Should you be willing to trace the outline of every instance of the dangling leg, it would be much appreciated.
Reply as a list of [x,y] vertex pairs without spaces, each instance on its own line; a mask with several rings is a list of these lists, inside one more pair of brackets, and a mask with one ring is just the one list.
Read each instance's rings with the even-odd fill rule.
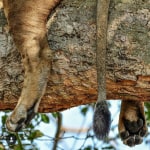
[[25,70],[24,85],[18,103],[16,107],[12,113],[8,118],[6,124],[8,130],[13,131],[17,131],[30,122],[30,120],[34,117],[36,112],[37,112],[40,101],[44,93],[50,69],[51,60],[52,56],[51,50],[49,48],[46,36],[46,21],[48,16],[50,12],[56,5],[60,0],[14,0],[12,1],[8,0],[4,0],[4,7],[8,21],[10,29],[11,34],[13,35],[14,41],[23,58],[23,62]]
[[119,120],[119,133],[122,140],[124,144],[128,145],[129,146],[133,146],[141,143],[142,142],[142,138],[147,134],[147,127],[145,118],[144,107],[144,102],[134,101],[122,101],[121,110]]

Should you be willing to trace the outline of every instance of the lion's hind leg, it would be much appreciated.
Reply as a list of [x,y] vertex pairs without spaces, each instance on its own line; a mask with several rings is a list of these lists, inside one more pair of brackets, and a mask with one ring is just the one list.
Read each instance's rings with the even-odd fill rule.
[[44,47],[44,48],[38,46],[36,39],[32,44],[33,47],[28,47],[28,49],[24,55],[27,55],[25,56],[24,57],[23,62],[25,66],[25,72],[24,83],[20,98],[16,107],[12,113],[8,118],[6,123],[7,127],[10,131],[17,131],[30,122],[30,121],[35,115],[38,110],[38,108],[41,98],[43,95],[45,90],[48,77],[50,68],[51,52],[51,51],[48,47]]
[[46,24],[47,18],[50,12],[56,5],[60,0],[43,0],[45,1],[37,0],[15,0],[5,4],[4,9],[9,7],[8,16],[8,20],[11,34],[12,34],[17,48],[20,52],[22,56],[23,63],[25,70],[24,83],[20,98],[14,110],[7,120],[6,123],[8,130],[13,131],[18,131],[24,126],[29,123],[32,118],[34,117],[36,112],[37,112],[40,101],[44,93],[46,87],[47,81],[49,74],[51,61],[52,57],[52,53],[48,45],[46,34]]
[[145,118],[144,107],[144,102],[134,101],[122,101],[121,110],[119,118],[119,133],[122,140],[124,144],[128,145],[129,146],[134,146],[139,144],[142,143],[143,139],[142,139],[147,133],[147,127]]

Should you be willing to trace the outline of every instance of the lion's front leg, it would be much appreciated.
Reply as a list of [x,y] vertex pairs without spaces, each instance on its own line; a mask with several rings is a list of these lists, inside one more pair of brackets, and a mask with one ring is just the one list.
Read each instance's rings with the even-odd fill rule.
[[37,112],[40,101],[43,95],[45,90],[50,68],[52,53],[48,45],[46,34],[46,24],[47,18],[50,12],[60,0],[43,0],[45,1],[37,0],[18,0],[10,1],[5,0],[4,9],[8,10],[6,15],[8,20],[9,25],[11,34],[13,35],[14,41],[23,58],[23,62],[25,70],[24,85],[17,105],[12,113],[8,118],[6,122],[6,125],[9,131],[17,131],[30,122],[30,120],[34,117],[36,112]]
[[143,137],[146,135],[147,131],[147,127],[145,118],[144,107],[144,102],[134,101],[122,101],[121,110],[119,120],[119,133],[122,140],[124,144],[128,145],[129,146],[134,146],[141,143],[143,141]]

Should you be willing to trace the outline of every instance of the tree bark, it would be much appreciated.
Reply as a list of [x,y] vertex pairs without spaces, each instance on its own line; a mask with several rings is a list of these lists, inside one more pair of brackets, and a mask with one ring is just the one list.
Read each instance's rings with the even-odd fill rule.
[[[49,29],[48,34],[49,45],[53,52],[53,61],[46,92],[40,105],[39,112],[49,112],[58,111],[84,104],[87,104],[95,102],[97,98],[97,88],[96,65],[96,0],[64,0],[54,11],[50,16],[47,25]],[[149,43],[150,35],[150,15],[149,0],[142,1],[140,0],[123,0],[119,1],[111,1],[109,19],[107,41],[108,39],[107,54],[107,97],[108,99],[139,100],[146,101],[150,100],[150,41]],[[19,53],[15,46],[11,37],[4,29],[4,25],[6,24],[6,20],[4,16],[2,9],[0,12],[0,90],[0,110],[12,109],[15,107],[22,88],[24,70],[21,62],[21,58]]]

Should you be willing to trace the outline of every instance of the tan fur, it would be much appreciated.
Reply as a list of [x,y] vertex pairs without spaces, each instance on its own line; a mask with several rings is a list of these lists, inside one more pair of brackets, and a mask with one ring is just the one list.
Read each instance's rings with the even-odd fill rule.
[[46,23],[48,15],[57,4],[61,0],[3,0],[4,6],[4,11],[8,21],[10,33],[12,34],[15,43],[22,56],[25,69],[25,73],[24,84],[20,98],[16,107],[7,121],[7,128],[11,131],[15,131],[18,125],[18,123],[24,125],[23,119],[27,123],[26,117],[30,118],[27,113],[27,111],[31,111],[31,107],[34,107],[34,113],[37,112],[38,106],[42,96],[45,90],[46,85],[48,76],[49,75],[51,58],[52,56],[51,51],[48,45],[46,34]]
[[[16,46],[22,55],[25,72],[24,84],[20,98],[16,107],[12,113],[8,118],[6,124],[8,130],[13,131],[18,131],[32,119],[37,111],[41,98],[44,93],[50,69],[51,60],[52,56],[52,53],[48,45],[46,34],[46,23],[48,15],[50,14],[52,10],[61,0],[3,0],[4,10],[6,16],[8,21],[10,33],[11,33],[14,39]],[[130,146],[136,145],[141,143],[141,137],[145,135],[147,131],[146,120],[145,122],[144,106],[144,102],[127,101],[123,101],[122,103],[119,121],[119,129],[120,135],[124,143]]]
[[[119,125],[118,127],[120,135],[125,145],[126,144],[130,146],[133,146],[141,143],[142,141],[142,137],[146,135],[147,133],[147,128],[145,116],[144,109],[144,102],[136,101],[122,101],[121,108],[121,110],[119,118]],[[139,142],[136,141],[138,140]]]

